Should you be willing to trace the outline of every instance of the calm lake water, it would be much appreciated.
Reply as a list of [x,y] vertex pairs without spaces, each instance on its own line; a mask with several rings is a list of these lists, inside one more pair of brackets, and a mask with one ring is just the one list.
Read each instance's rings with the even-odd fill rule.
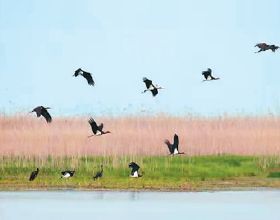
[[240,191],[212,192],[99,192],[77,191],[50,191],[44,192],[40,191],[24,192],[0,192],[0,220],[33,220],[53,220],[58,219],[77,220],[88,219],[101,220],[113,219],[128,220],[145,220],[158,218],[158,220],[175,220],[180,219],[203,220],[280,220],[280,191],[272,190],[260,190],[258,191]]

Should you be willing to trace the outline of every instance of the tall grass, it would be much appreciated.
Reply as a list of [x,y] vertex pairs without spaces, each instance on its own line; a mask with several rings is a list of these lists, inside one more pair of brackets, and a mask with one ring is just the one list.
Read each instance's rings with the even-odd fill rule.
[[[246,184],[246,186],[274,186],[279,187],[279,181],[275,183],[275,179],[266,177],[278,177],[279,173],[279,161],[270,160],[270,168],[264,168],[260,166],[263,162],[261,158],[249,156],[235,156],[228,155],[224,156],[204,156],[182,157],[152,156],[122,156],[116,157],[112,156],[100,157],[94,157],[90,156],[82,157],[53,157],[37,158],[39,157],[26,158],[22,156],[16,157],[1,156],[0,161],[0,190],[6,187],[11,188],[65,188],[63,187],[80,188],[141,189],[184,189],[209,187],[210,188],[216,187],[220,184],[233,186],[237,187]],[[140,172],[144,177],[137,179],[129,178],[130,170],[127,165],[131,160],[135,160],[140,166]],[[77,171],[72,179],[60,179],[61,171],[67,169],[74,169]],[[93,181],[93,176],[100,168],[101,163],[104,167],[104,176],[98,181]],[[39,176],[32,182],[28,181],[29,175],[36,167],[40,168]],[[202,184],[202,187],[197,186]]]
[[263,117],[220,117],[212,118],[194,117],[190,116],[186,117],[176,117],[163,115],[148,117],[140,116],[111,118],[109,117],[95,118],[98,123],[103,122],[105,130],[109,130],[113,133],[102,136],[90,138],[86,137],[92,133],[86,117],[55,118],[51,124],[47,124],[42,118],[37,118],[33,115],[2,116],[0,118],[0,155],[33,157],[31,156],[46,157],[49,155],[56,156],[84,156],[89,155],[104,156],[167,155],[168,151],[163,142],[165,138],[172,139],[175,132],[180,136],[180,149],[188,155],[228,154],[243,155],[276,155],[280,153],[280,118],[271,116]]

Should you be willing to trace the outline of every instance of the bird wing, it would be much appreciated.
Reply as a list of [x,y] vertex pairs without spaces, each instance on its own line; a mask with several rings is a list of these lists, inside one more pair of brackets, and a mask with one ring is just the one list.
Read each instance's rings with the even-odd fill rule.
[[268,47],[269,45],[265,43],[259,43],[255,45],[257,47],[261,49],[264,49]]
[[41,111],[42,116],[46,119],[47,123],[50,123],[52,121],[52,117],[51,116],[48,112],[46,108],[42,108]]
[[93,79],[91,74],[88,72],[83,71],[83,77],[87,80],[88,84],[94,86],[95,83]]
[[209,71],[203,71],[202,74],[207,81],[209,75],[210,75]]
[[33,171],[30,176],[29,181],[31,181],[35,179],[37,175],[37,171]]
[[32,110],[32,112],[36,112],[37,117],[40,117],[41,115],[41,111],[42,107],[40,106],[37,107]]
[[98,130],[101,131],[103,130],[104,124],[102,123],[98,126]]
[[144,76],[143,81],[145,84],[147,89],[149,89],[151,86],[154,87],[153,83],[152,85],[152,80],[150,80],[145,77]]
[[158,89],[155,88],[151,90],[153,96],[156,96],[158,93]]
[[174,141],[173,146],[174,150],[176,147],[178,151],[179,149],[178,150],[179,142],[179,138],[177,134],[174,135]]
[[131,165],[130,166],[132,169],[132,173],[134,173],[134,172],[139,170],[140,166],[134,162],[133,162],[129,164]]
[[78,69],[74,72],[74,76],[77,77],[78,76],[80,71],[82,70],[80,68]]
[[99,128],[96,123],[94,119],[92,118],[91,117],[88,121],[94,134],[96,134],[99,129]]
[[166,139],[164,142],[168,147],[170,154],[173,154],[174,152],[173,145],[170,144],[172,143],[168,142],[170,141]]
[[140,167],[136,164],[135,163],[135,166],[133,166],[131,173],[133,176],[134,172],[138,171]]

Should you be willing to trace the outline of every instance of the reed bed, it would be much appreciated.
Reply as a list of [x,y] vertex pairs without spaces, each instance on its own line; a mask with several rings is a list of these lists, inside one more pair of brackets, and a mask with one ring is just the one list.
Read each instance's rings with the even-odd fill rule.
[[3,156],[45,157],[50,156],[73,156],[77,157],[86,156],[134,156],[138,155],[147,156],[158,156],[168,155],[168,150],[163,141],[167,138],[173,141],[174,132],[178,134],[180,138],[180,150],[185,152],[187,156],[194,155],[219,155],[223,154],[246,155],[279,155],[280,151],[280,118],[275,116],[255,117],[216,117],[212,118],[188,116],[184,117],[177,117],[165,115],[149,116],[103,117],[94,118],[98,123],[104,122],[104,130],[109,130],[113,133],[102,136],[89,138],[87,136],[92,134],[88,122],[87,124],[88,117],[66,117],[54,118],[53,123],[47,124],[43,118],[37,118],[33,115],[20,115],[8,116],[2,115],[0,118],[0,155]]

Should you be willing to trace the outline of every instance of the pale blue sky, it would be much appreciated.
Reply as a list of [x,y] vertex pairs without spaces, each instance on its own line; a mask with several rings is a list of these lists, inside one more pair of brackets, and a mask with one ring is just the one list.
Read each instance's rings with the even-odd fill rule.
[[[279,63],[280,51],[255,54],[255,44],[261,41],[280,45],[280,0],[208,0],[174,0],[170,1],[154,0],[92,1],[48,0],[44,1],[30,0],[21,1],[11,0],[0,0],[0,112],[10,113],[28,111],[38,105],[51,106],[53,115],[110,114],[116,115],[143,112],[163,112],[173,114],[184,114],[217,115],[225,113],[263,114],[269,112],[280,113],[279,95],[280,69]],[[149,94],[141,94],[144,88],[142,76],[150,78],[158,84],[166,88],[155,99]],[[90,87],[83,78],[72,78],[73,72],[80,67],[91,72],[96,82],[96,87]],[[213,68],[214,74],[222,79],[218,81],[201,83],[201,72],[209,67]]]

